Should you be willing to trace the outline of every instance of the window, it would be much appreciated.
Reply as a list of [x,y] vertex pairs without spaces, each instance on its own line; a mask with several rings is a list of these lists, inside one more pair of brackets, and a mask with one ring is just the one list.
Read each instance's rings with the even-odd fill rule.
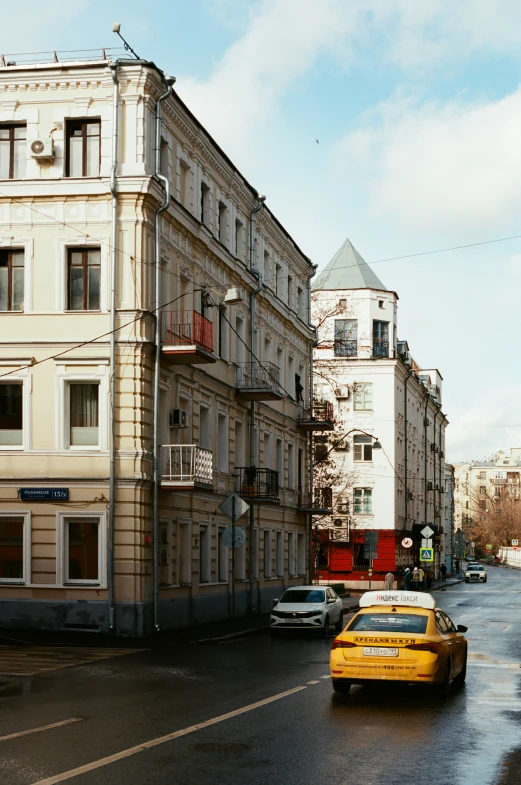
[[189,201],[189,182],[190,168],[184,161],[180,161],[180,199],[181,203],[184,207],[188,207]]
[[282,438],[276,438],[276,470],[278,474],[278,483],[279,487],[284,487],[284,447]]
[[334,324],[334,356],[357,357],[357,320],[351,319],[335,319]]
[[347,300],[345,299],[339,299],[338,304],[339,309],[345,309],[347,306]]
[[65,582],[96,583],[101,583],[100,558],[100,518],[92,518],[74,517],[65,519],[64,524],[65,548]]
[[284,533],[281,531],[276,531],[276,571],[277,577],[284,577]]
[[14,447],[23,445],[23,382],[8,382],[0,384],[0,447]]
[[69,418],[70,422],[69,443],[70,447],[99,446],[99,383],[70,382],[69,387]]
[[378,303],[379,308],[382,309],[384,308],[384,300],[379,300]]
[[373,439],[369,436],[359,435],[354,435],[354,461],[365,462],[371,462],[372,460]]
[[28,545],[28,531],[26,535],[26,516],[0,516],[0,581],[5,582],[26,582],[28,578],[25,573],[26,553],[26,545]]
[[288,444],[288,452],[287,456],[288,468],[288,489],[295,489],[295,452],[293,444]]
[[165,138],[161,138],[160,147],[160,171],[161,175],[167,179],[169,179],[169,147],[168,142]]
[[171,531],[172,525],[170,520],[161,520],[159,534],[159,581],[160,585],[167,586],[173,584],[172,565],[172,550]]
[[354,384],[354,410],[372,410],[372,384],[370,383]]
[[191,585],[192,556],[191,525],[189,521],[179,521],[178,528],[178,540],[177,544],[178,562],[178,576],[179,584],[184,585]]
[[306,571],[306,551],[305,534],[302,532],[297,532],[297,575],[305,575]]
[[254,580],[258,580],[259,576],[259,559],[260,537],[260,532],[258,528],[254,529],[253,550],[253,560],[250,566],[250,570],[251,576]]
[[382,358],[389,357],[389,323],[387,322],[377,320],[373,320],[373,357],[380,357]]
[[280,292],[282,273],[282,269],[280,265],[276,263],[275,268],[275,273],[274,288],[276,296],[280,296],[281,292]]
[[67,309],[73,311],[91,311],[100,309],[100,279],[101,253],[99,248],[85,248],[81,249],[68,249],[68,280]]
[[240,219],[236,218],[235,223],[235,254],[238,258],[242,253],[243,231],[243,224]]
[[304,319],[304,304],[303,291],[301,287],[297,287],[297,314],[299,318]]
[[264,534],[264,578],[272,578],[272,564],[271,541],[271,531],[265,529]]
[[235,468],[244,467],[245,465],[245,431],[243,422],[239,420],[235,420]]
[[224,360],[228,360],[228,322],[226,316],[226,306],[220,303],[218,311],[219,326],[218,343],[218,356]]
[[221,243],[226,244],[227,242],[227,235],[228,231],[227,226],[227,221],[228,209],[226,204],[220,201],[218,205],[218,233],[219,239]]
[[26,172],[26,125],[0,125],[0,179],[19,179],[24,177]]
[[293,279],[291,275],[288,275],[287,280],[287,303],[289,308],[291,309],[293,304]]
[[271,263],[270,254],[268,250],[264,250],[264,280],[266,284],[272,284],[271,279]]
[[210,194],[209,186],[205,183],[201,181],[201,206],[200,219],[203,224],[207,225],[209,218]]
[[199,446],[208,449],[210,448],[211,441],[210,424],[210,411],[208,407],[202,405],[200,406],[199,423]]
[[372,489],[354,488],[354,514],[372,514]]
[[206,583],[210,582],[211,574],[210,529],[209,525],[205,524],[200,524],[199,560],[199,575],[200,583]]
[[2,249],[0,252],[0,311],[23,311],[24,307],[24,252],[21,250],[14,250]]
[[73,177],[99,176],[100,172],[101,148],[100,149],[101,124],[99,120],[76,120],[66,122],[66,176]]
[[228,582],[228,549],[223,542],[223,537],[224,527],[219,527],[218,532],[218,540],[217,555],[218,559],[217,570],[217,580],[220,582]]
[[226,414],[218,413],[217,433],[218,449],[218,471],[223,472],[228,472],[229,468],[228,443],[228,438],[229,434],[228,429],[228,418]]
[[268,469],[272,469],[272,447],[271,434],[268,432],[264,432],[264,468]]
[[288,532],[288,573],[289,577],[294,577],[297,573],[297,560],[295,542],[295,532]]
[[478,474],[478,479],[481,480],[485,480],[486,478],[486,472],[484,471],[480,471]]
[[479,490],[480,495],[486,495],[486,486],[481,486],[480,485]]

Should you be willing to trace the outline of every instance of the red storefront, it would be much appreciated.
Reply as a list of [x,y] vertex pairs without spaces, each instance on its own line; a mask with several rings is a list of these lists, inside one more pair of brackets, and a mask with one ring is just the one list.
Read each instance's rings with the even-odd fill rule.
[[[330,535],[335,533],[330,530],[319,530],[315,539],[315,551],[316,579],[326,582],[340,582],[353,587],[361,587],[368,582],[369,563],[364,557],[364,530],[350,531],[350,542],[336,542]],[[413,563],[415,548],[404,549],[401,544],[402,539],[411,534],[394,530],[378,530],[378,556],[373,561],[372,581],[376,583],[384,581],[385,574],[390,571],[397,577],[402,573],[405,566]]]

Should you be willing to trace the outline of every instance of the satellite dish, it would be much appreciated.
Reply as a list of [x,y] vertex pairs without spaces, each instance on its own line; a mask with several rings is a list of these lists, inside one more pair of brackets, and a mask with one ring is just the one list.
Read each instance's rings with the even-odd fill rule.
[[[235,550],[245,544],[246,539],[246,535],[244,530],[240,527],[235,526]],[[227,548],[232,548],[233,531],[233,527],[230,526],[223,530],[222,537],[222,542]]]

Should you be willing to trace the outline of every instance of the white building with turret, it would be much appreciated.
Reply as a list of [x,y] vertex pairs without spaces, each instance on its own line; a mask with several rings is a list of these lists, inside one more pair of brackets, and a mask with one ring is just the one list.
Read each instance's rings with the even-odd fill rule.
[[[398,293],[386,288],[347,239],[314,283],[312,295],[312,322],[318,325],[318,345],[315,350],[314,393],[316,401],[327,401],[333,404],[335,431],[315,438],[315,485],[319,486],[326,476],[333,486],[333,515],[323,517],[316,525],[315,541],[317,545],[315,561],[319,580],[339,580],[353,587],[367,587],[371,566],[373,585],[379,585],[388,569],[399,573],[406,565],[419,560],[422,530],[427,523],[432,529],[433,566],[436,574],[448,546],[443,530],[445,429],[448,421],[442,410],[442,376],[437,369],[423,370],[411,355],[407,341],[398,339]],[[368,531],[378,540],[372,560],[367,548]],[[407,537],[414,541],[413,547],[405,548],[402,543]]]

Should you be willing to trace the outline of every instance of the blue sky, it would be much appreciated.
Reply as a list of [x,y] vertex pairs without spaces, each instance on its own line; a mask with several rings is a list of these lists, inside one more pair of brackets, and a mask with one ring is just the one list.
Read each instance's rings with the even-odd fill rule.
[[[176,76],[178,92],[248,178],[268,199],[268,203],[305,252],[323,267],[347,236],[369,263],[387,258],[521,234],[521,3],[515,0],[289,0],[152,0],[148,2],[83,0],[13,3],[0,0],[9,52],[97,47],[118,44],[110,29],[115,20],[136,51]],[[521,239],[374,265],[376,274],[400,295],[399,330],[422,367],[438,367],[444,377],[444,408],[451,422],[447,442],[449,460],[480,459],[497,449],[521,446],[519,293],[521,286]]]

